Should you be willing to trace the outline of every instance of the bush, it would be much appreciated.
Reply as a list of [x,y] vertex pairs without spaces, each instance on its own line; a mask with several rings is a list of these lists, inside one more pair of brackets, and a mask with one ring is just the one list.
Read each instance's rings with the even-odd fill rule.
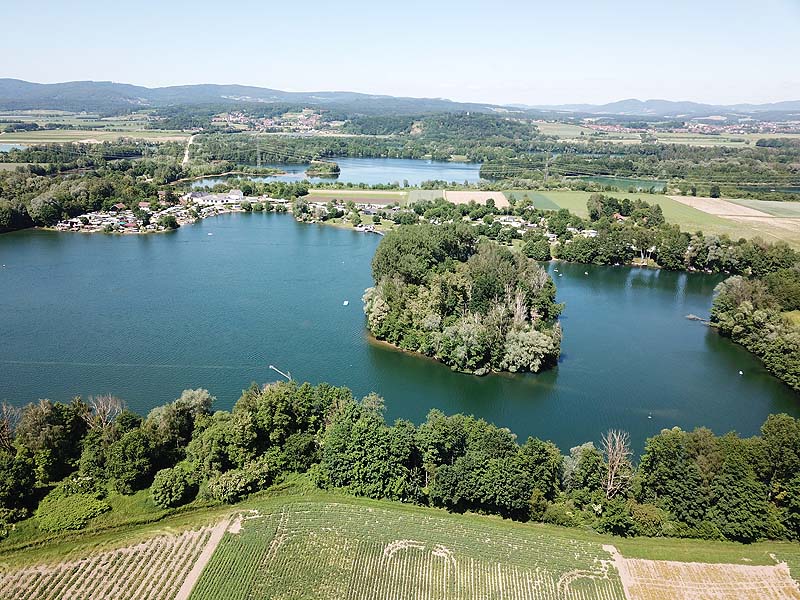
[[179,466],[174,468],[161,469],[156,475],[151,490],[151,495],[156,506],[166,509],[176,507],[191,501],[197,492],[197,487],[183,468]]
[[667,513],[661,509],[651,504],[640,504],[633,502],[630,505],[630,511],[633,522],[633,528],[636,535],[651,537],[657,537],[664,535],[664,526],[668,518]]
[[82,529],[90,520],[112,509],[107,503],[90,494],[65,494],[62,487],[58,487],[42,500],[35,513],[40,530],[51,532],[57,532]]
[[254,490],[254,486],[252,481],[248,475],[241,470],[236,469],[223,473],[217,475],[211,478],[208,483],[208,493],[211,498],[218,501],[231,504],[236,502]]
[[574,527],[582,524],[582,519],[580,513],[569,500],[564,502],[556,502],[547,506],[542,517],[542,522],[568,527]]
[[621,500],[614,499],[606,502],[603,506],[601,514],[596,523],[596,527],[600,532],[607,533],[623,537],[628,537],[634,533],[635,525],[628,507],[627,503]]

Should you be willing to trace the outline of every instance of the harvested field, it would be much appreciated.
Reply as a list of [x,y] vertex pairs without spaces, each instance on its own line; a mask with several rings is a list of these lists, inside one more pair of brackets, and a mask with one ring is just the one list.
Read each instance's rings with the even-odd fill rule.
[[33,565],[17,570],[5,571],[0,574],[0,598],[31,599],[81,599],[98,598],[113,600],[144,598],[155,600],[173,600],[204,549],[209,555],[213,550],[209,543],[215,530],[211,526],[174,535],[160,535],[132,546],[102,552],[77,560],[67,560],[59,563]]
[[630,600],[697,600],[704,599],[759,600],[763,599],[800,600],[800,588],[790,575],[788,567],[783,563],[771,566],[690,563],[636,559],[625,559],[617,556],[616,565]]
[[505,207],[509,206],[508,200],[502,192],[492,191],[466,190],[468,191],[445,191],[445,199],[450,202],[456,204],[466,204],[473,200],[479,204],[485,204],[488,199],[493,199],[497,207]]
[[[800,246],[800,216],[778,216],[755,208],[752,202],[746,203],[729,201],[720,199],[671,196],[672,200],[739,225],[742,236],[747,237],[759,236],[769,242],[784,241],[795,246]],[[772,205],[779,203],[770,203],[769,209],[774,213],[778,209]],[[784,208],[784,214],[788,211]]]
[[753,217],[771,217],[768,213],[763,212],[750,207],[737,204],[718,198],[697,197],[689,196],[669,196],[671,199],[709,214],[726,217],[736,216]]

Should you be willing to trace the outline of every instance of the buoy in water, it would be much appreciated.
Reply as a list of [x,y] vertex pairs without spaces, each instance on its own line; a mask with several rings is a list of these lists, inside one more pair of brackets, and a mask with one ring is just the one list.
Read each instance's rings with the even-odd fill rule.
[[343,302],[343,306],[347,306],[349,305],[349,301],[348,300],[344,300]]
[[741,377],[743,375],[743,371],[742,370],[738,370],[740,371],[738,372]]
[[584,274],[588,276],[589,274],[589,273],[585,271]]
[[649,413],[648,415],[648,419],[652,419],[652,413]]

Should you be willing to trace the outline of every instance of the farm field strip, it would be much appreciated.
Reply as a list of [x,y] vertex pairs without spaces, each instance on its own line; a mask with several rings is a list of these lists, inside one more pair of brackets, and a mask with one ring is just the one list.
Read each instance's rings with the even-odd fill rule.
[[59,563],[36,565],[0,573],[0,597],[26,599],[73,599],[100,598],[118,600],[129,599],[172,600],[201,553],[208,544],[213,532],[210,526],[173,535],[160,535],[132,546],[97,553],[83,559],[63,561]]

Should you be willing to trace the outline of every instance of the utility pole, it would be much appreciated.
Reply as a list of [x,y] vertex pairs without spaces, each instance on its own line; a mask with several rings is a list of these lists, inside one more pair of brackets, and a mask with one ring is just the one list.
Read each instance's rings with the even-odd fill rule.
[[261,164],[260,143],[260,139],[258,136],[257,139],[257,166],[260,170]]

